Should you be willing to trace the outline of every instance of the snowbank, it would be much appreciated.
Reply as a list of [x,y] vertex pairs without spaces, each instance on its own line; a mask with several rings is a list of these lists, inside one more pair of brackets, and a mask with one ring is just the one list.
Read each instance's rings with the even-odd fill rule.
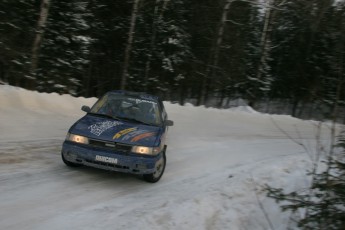
[[84,114],[80,109],[83,104],[91,105],[97,100],[94,98],[87,99],[83,98],[76,98],[69,95],[59,95],[55,93],[41,93],[29,91],[21,88],[14,87],[7,85],[0,85],[0,128],[3,132],[0,132],[0,142],[16,141],[20,140],[53,139],[65,134],[66,130],[72,123],[73,119]]
[[[282,213],[278,205],[266,197],[261,188],[266,184],[284,188],[290,191],[309,186],[309,179],[305,175],[313,157],[317,129],[314,122],[304,121],[287,116],[270,115],[257,113],[249,107],[241,107],[223,110],[201,107],[187,106],[183,107],[175,104],[165,103],[170,119],[174,120],[175,125],[169,129],[166,173],[158,184],[148,184],[134,176],[87,168],[71,169],[64,166],[60,158],[61,145],[68,129],[83,113],[80,109],[82,105],[92,105],[96,99],[75,98],[68,95],[49,94],[33,92],[5,85],[0,85],[0,194],[0,229],[7,229],[144,229],[187,229],[240,229],[270,229],[270,222],[274,229],[286,229],[289,224],[289,213]],[[322,141],[326,148],[329,141],[329,126],[322,126]],[[303,144],[311,151],[307,154],[302,147],[293,141]]]

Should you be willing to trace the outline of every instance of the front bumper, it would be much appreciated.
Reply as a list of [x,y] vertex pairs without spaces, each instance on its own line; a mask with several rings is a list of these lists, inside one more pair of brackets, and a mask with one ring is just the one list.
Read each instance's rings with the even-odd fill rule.
[[[132,153],[127,153],[119,152],[109,149],[101,148],[88,145],[78,144],[68,141],[64,141],[62,148],[62,153],[65,159],[70,162],[74,163],[102,169],[106,170],[129,173],[136,174],[149,174],[155,172],[155,167],[156,163],[160,160],[163,155],[162,153],[155,156],[144,156]],[[111,159],[107,162],[98,160],[100,159]]]

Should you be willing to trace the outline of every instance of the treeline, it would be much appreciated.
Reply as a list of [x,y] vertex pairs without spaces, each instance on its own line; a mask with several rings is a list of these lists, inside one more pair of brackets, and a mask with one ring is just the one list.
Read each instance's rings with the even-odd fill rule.
[[1,0],[0,5],[0,79],[10,84],[38,91],[68,93],[78,96],[98,96],[109,90],[116,89],[124,89],[149,92],[163,96],[167,100],[177,101],[182,104],[188,99],[198,105],[207,104],[211,101],[216,105],[223,106],[232,99],[243,98],[254,108],[264,101],[283,101],[291,106],[291,115],[296,115],[299,108],[312,104],[314,109],[321,108],[331,116],[335,115],[339,105],[344,106],[345,94],[344,86],[345,78],[344,70],[345,36],[345,1],[324,0],[169,0]]

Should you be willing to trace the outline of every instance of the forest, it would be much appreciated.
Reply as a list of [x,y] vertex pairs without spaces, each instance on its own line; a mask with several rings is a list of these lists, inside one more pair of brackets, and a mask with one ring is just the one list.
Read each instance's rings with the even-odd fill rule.
[[285,113],[298,117],[312,117],[321,114],[322,118],[331,119],[338,116],[345,123],[345,69],[345,2],[340,0],[178,0],[1,0],[0,5],[0,80],[8,84],[42,92],[52,92],[88,97],[97,97],[110,90],[122,89],[147,92],[161,96],[163,99],[182,104],[188,102],[193,104],[225,108],[243,101],[255,109],[265,112]]

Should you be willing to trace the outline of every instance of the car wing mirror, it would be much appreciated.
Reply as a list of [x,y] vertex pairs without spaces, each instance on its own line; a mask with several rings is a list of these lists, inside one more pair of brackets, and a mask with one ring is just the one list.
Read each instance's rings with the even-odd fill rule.
[[174,124],[175,123],[171,120],[166,120],[165,123],[166,126],[173,126]]
[[91,110],[89,106],[83,105],[81,108],[81,110],[87,113],[89,113]]

